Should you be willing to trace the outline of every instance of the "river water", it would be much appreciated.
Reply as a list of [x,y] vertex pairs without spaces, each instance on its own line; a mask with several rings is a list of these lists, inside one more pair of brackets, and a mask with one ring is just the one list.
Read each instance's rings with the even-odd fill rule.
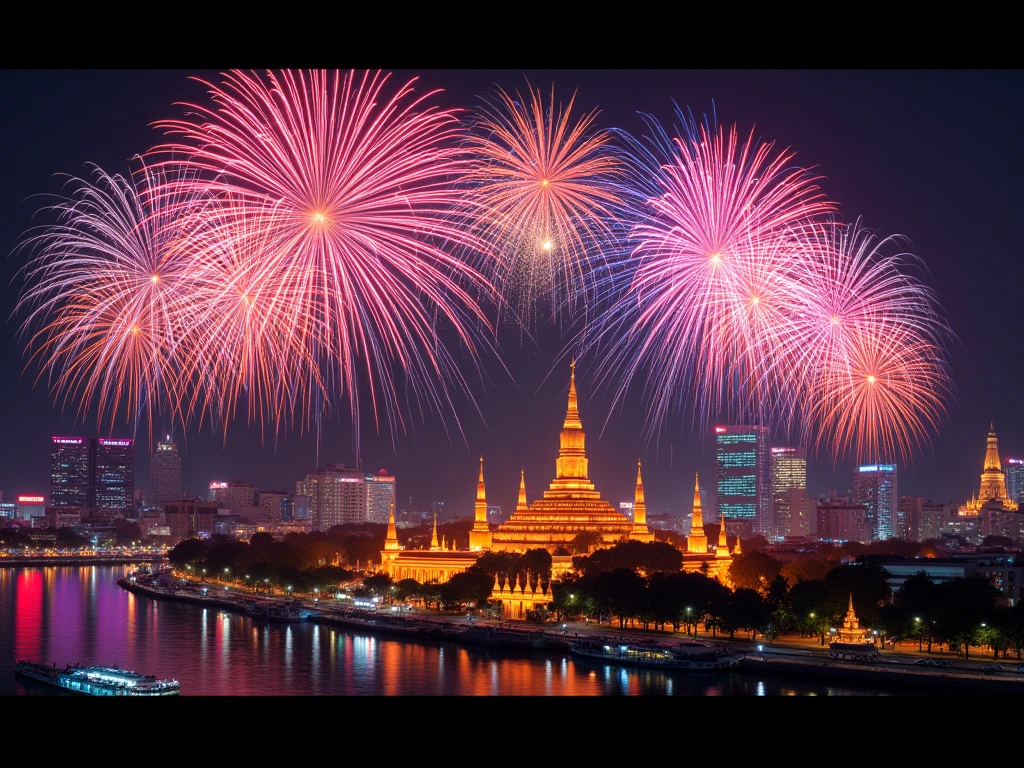
[[0,568],[0,694],[61,695],[57,689],[14,677],[14,661],[26,659],[47,663],[115,666],[180,681],[182,695],[640,695],[886,695],[897,691],[850,688],[803,680],[788,681],[746,673],[692,674],[628,668],[576,659],[564,651],[518,653],[460,646],[453,643],[422,643],[310,624],[259,625],[244,616],[193,605],[155,601],[125,592],[115,582],[133,566]]

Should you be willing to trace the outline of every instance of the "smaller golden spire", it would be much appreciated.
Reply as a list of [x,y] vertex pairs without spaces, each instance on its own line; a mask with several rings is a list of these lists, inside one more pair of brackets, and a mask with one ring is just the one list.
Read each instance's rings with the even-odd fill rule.
[[528,506],[525,485],[525,472],[524,468],[521,468],[521,479],[517,506],[516,508],[516,512],[524,512],[528,510]]
[[435,513],[433,517],[433,528],[431,541],[430,548],[433,551],[439,550],[440,548],[438,540],[437,525],[437,514]]

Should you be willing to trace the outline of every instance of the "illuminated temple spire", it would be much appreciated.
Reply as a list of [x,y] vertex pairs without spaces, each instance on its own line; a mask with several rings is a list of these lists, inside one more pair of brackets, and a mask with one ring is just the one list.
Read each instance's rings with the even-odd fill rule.
[[629,535],[629,540],[633,540],[645,542],[650,542],[654,541],[654,534],[649,529],[646,522],[646,508],[642,481],[641,466],[640,460],[638,460],[638,469],[633,510],[634,514],[633,525]]
[[978,496],[960,508],[960,514],[978,514],[984,505],[996,502],[1002,505],[1003,509],[1014,511],[1018,508],[1016,502],[1009,498],[1006,491],[1005,475],[999,455],[998,440],[994,427],[994,422],[990,422],[990,429],[987,436],[986,451],[980,481]]
[[384,547],[385,551],[395,551],[400,549],[398,541],[395,521],[394,504],[391,502],[388,522],[387,533]]
[[716,557],[720,558],[729,557],[729,551],[727,543],[727,535],[725,521],[724,517],[720,515],[720,528],[717,548],[716,549]]
[[518,501],[516,509],[516,512],[526,511],[528,507],[525,485],[525,470],[521,468],[521,478]]
[[579,415],[577,392],[575,382],[575,363],[574,358],[571,364],[571,373],[567,413],[560,436],[560,447],[556,465],[556,479],[552,488],[583,489],[585,484],[587,490],[592,490],[593,486],[588,480],[588,461],[585,454],[585,437]]
[[687,552],[703,554],[707,553],[707,539],[704,531],[702,513],[699,484],[699,475],[695,475],[695,484],[690,534],[687,538]]
[[482,550],[491,548],[492,536],[487,519],[487,507],[483,463],[483,456],[480,456],[480,462],[475,506],[474,523],[469,536],[469,550]]
[[435,512],[433,520],[433,528],[431,541],[430,546],[430,551],[435,551],[440,550],[437,531],[437,516]]

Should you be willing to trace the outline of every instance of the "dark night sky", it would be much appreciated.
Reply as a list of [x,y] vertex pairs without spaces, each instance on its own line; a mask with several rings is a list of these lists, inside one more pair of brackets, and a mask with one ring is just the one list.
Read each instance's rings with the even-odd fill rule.
[[[959,501],[977,487],[988,423],[994,419],[1004,455],[1024,453],[1024,419],[1017,366],[1024,356],[1019,227],[1024,173],[1020,128],[1024,121],[1024,73],[1007,71],[671,71],[667,70],[453,71],[396,72],[396,80],[419,74],[424,89],[444,88],[435,104],[470,107],[495,84],[511,90],[529,81],[566,99],[578,87],[577,109],[601,108],[598,125],[641,132],[637,111],[650,112],[666,124],[673,118],[672,99],[701,113],[715,107],[719,120],[796,150],[797,162],[827,177],[821,185],[848,221],[862,215],[865,225],[883,235],[905,234],[924,263],[959,342],[951,351],[958,396],[931,449],[918,456],[913,467],[900,466],[899,492]],[[13,249],[41,202],[31,195],[60,191],[59,173],[83,174],[89,161],[112,173],[127,173],[130,159],[161,141],[151,122],[181,115],[174,102],[203,100],[203,89],[187,75],[217,76],[215,71],[9,71],[0,71],[0,100],[5,110],[0,160],[0,249]],[[385,467],[397,476],[400,505],[446,500],[446,508],[471,512],[478,454],[484,453],[490,501],[514,507],[520,466],[525,466],[529,499],[538,496],[553,476],[558,434],[565,407],[568,367],[557,358],[565,341],[554,326],[545,328],[537,345],[520,345],[518,337],[500,338],[505,363],[515,382],[491,359],[492,384],[476,389],[483,420],[463,401],[460,411],[467,440],[446,437],[439,418],[421,424],[393,450],[390,437],[364,429],[363,466],[370,471]],[[695,469],[701,472],[705,489],[713,487],[714,443],[680,419],[663,431],[658,444],[641,441],[644,405],[637,390],[599,435],[610,405],[581,363],[578,378],[592,479],[612,503],[632,497],[636,457],[644,457],[648,510],[688,512]],[[0,436],[0,486],[7,500],[20,493],[48,493],[49,437],[54,434],[97,434],[94,418],[83,426],[54,406],[43,386],[33,387],[34,371],[24,372],[13,320],[0,333]],[[186,489],[201,494],[211,479],[247,479],[260,487],[294,489],[294,481],[315,465],[315,439],[292,434],[276,445],[262,443],[258,432],[241,421],[229,428],[226,447],[217,434],[189,432],[183,460]],[[849,487],[853,463],[823,457],[809,464],[809,490]],[[344,415],[325,427],[321,460],[354,463],[351,433]],[[15,274],[22,261],[9,257],[0,296],[9,316],[20,287]],[[147,434],[139,433],[136,484],[148,487]],[[131,436],[127,425],[114,436]]]

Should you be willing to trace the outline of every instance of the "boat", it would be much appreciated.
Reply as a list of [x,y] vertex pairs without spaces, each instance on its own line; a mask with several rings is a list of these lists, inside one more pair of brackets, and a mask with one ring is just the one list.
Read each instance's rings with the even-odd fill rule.
[[178,695],[181,689],[177,680],[158,678],[112,667],[68,665],[62,670],[55,665],[49,666],[32,661],[22,660],[15,664],[16,674],[72,693],[97,696],[155,696]]
[[274,623],[307,621],[317,615],[313,612],[303,607],[299,601],[287,604],[268,602],[262,603],[250,600],[245,602],[244,609],[246,615],[256,619]]
[[626,665],[689,671],[715,671],[739,666],[739,660],[726,649],[698,642],[684,642],[673,645],[651,641],[630,641],[623,638],[603,636],[580,636],[569,644],[570,653],[577,656]]
[[539,650],[550,646],[550,638],[542,631],[537,631],[522,629],[505,628],[479,624],[468,627],[458,634],[458,639],[463,642],[485,645],[492,647],[516,649]]

